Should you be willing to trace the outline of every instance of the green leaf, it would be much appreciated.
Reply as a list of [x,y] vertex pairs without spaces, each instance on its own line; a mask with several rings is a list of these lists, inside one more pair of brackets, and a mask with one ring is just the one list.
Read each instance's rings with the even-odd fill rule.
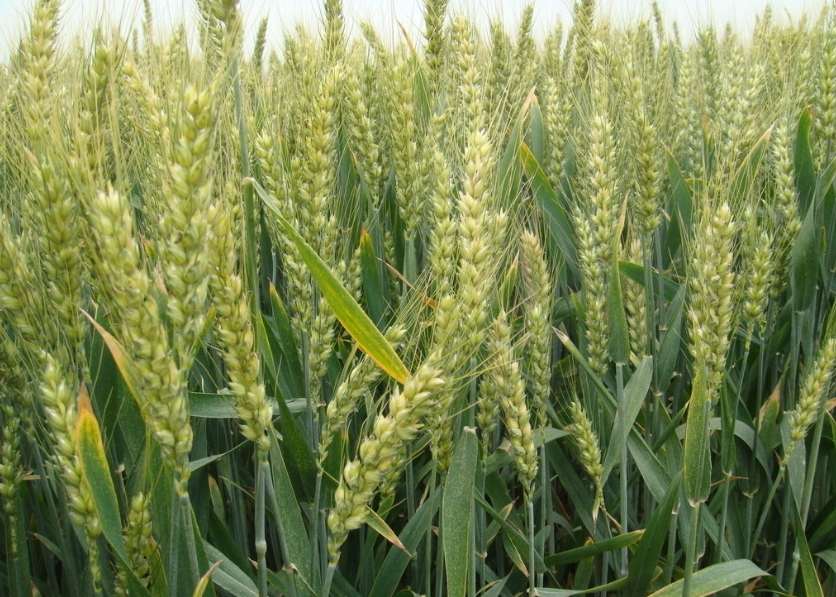
[[690,188],[673,156],[668,153],[668,170],[670,194],[667,211],[673,217],[668,225],[664,246],[663,258],[666,260],[663,266],[667,266],[680,250],[683,244],[683,234],[687,234],[692,228],[693,210],[693,202]]
[[282,554],[288,564],[292,564],[299,572],[303,579],[311,579],[311,566],[312,556],[310,543],[290,477],[285,463],[284,456],[273,433],[271,441],[270,458],[272,477],[270,488],[268,504],[272,509],[279,531],[283,537],[287,552]]
[[816,209],[814,205],[808,210],[791,249],[791,281],[793,307],[796,312],[804,311],[811,306],[816,296],[818,276],[818,250],[816,216]]
[[622,578],[600,586],[582,590],[553,589],[549,588],[535,588],[535,594],[539,597],[568,597],[576,595],[599,593],[606,596],[611,591],[620,591],[625,585],[628,579]]
[[794,157],[795,181],[800,207],[800,213],[806,215],[813,201],[816,185],[816,169],[813,159],[810,143],[810,131],[812,123],[812,119],[809,109],[804,108],[799,118],[797,129]]
[[544,559],[545,564],[550,567],[554,567],[578,562],[607,552],[614,551],[630,546],[642,540],[645,531],[641,530],[637,530],[629,533],[613,537],[559,553],[548,556]]
[[127,387],[134,399],[139,403],[139,396],[134,381],[136,379],[133,364],[125,352],[121,345],[104,327],[88,314],[85,311],[84,314],[102,338],[107,346],[115,362],[121,373]]
[[502,154],[499,160],[497,177],[498,187],[496,194],[498,204],[503,207],[509,207],[516,202],[519,194],[522,172],[518,157],[520,145],[524,135],[523,128],[527,119],[529,104],[527,100],[522,108],[509,136]]
[[531,150],[522,142],[519,149],[519,159],[522,165],[526,176],[529,180],[534,198],[551,236],[560,250],[569,268],[576,277],[580,276],[575,249],[574,232],[563,208],[549,182],[546,175]]
[[804,525],[797,511],[795,513],[795,521],[797,548],[799,552],[802,577],[806,595],[806,597],[824,597],[824,593],[817,573],[816,568],[804,531]]
[[250,577],[249,577],[212,545],[204,541],[203,544],[208,560],[213,564],[206,576],[210,575],[214,570],[213,580],[215,585],[237,597],[258,597],[258,591],[256,586]]
[[539,104],[535,95],[530,107],[530,112],[529,137],[530,141],[529,146],[536,160],[542,164],[544,157],[544,126],[542,114]]
[[[606,483],[607,478],[615,465],[621,457],[621,448],[639,413],[647,395],[653,375],[653,359],[649,356],[645,356],[639,366],[630,379],[624,389],[625,412],[624,417],[614,417],[612,436],[613,441],[609,443],[604,461],[602,483]],[[623,442],[622,437],[626,437]]]
[[653,579],[653,574],[660,557],[671,523],[671,513],[678,500],[681,476],[677,476],[671,482],[663,500],[655,508],[643,536],[629,565],[628,581],[624,591],[624,595],[646,595]]
[[122,558],[126,557],[122,533],[121,517],[110,468],[105,452],[98,422],[93,412],[86,386],[82,382],[78,402],[78,411],[75,434],[77,444],[85,478],[87,479],[91,494],[101,525],[102,531],[108,542]]
[[478,464],[478,444],[474,428],[465,428],[462,433],[455,449],[451,466],[448,475],[442,503],[441,529],[447,578],[447,596],[452,597],[461,597],[465,595],[468,581],[468,573],[471,556],[471,528],[473,518],[471,510],[476,471]]
[[280,428],[283,440],[282,442],[283,452],[286,457],[285,464],[293,482],[293,486],[298,496],[312,502],[315,491],[315,483],[317,468],[315,457],[301,429],[283,399],[279,395],[278,400],[280,416]]
[[684,309],[685,295],[687,291],[687,285],[682,285],[667,310],[665,328],[661,333],[661,340],[656,361],[656,390],[663,392],[669,387],[676,368],[683,336],[681,332]]
[[[399,549],[390,549],[375,578],[369,597],[391,597],[398,588],[400,580],[410,561],[410,555]],[[430,499],[423,503],[413,516],[409,520],[400,534],[400,540],[407,551],[412,553],[416,551],[421,541],[425,538],[427,530],[430,526],[441,501],[442,490],[437,489]]]
[[[706,597],[730,587],[753,578],[768,575],[749,560],[735,560],[710,566],[695,573],[692,577],[689,597]],[[683,587],[683,581],[679,580],[658,591],[654,592],[650,597],[682,597]]]
[[[238,415],[234,405],[234,396],[231,394],[205,393],[189,392],[189,412],[190,416],[200,418],[225,419],[236,419]],[[268,399],[274,414],[278,411],[278,405],[276,401]],[[294,405],[298,411],[300,406],[304,404],[304,401],[295,401]]]
[[280,228],[290,237],[317,283],[320,291],[333,310],[336,317],[361,348],[365,352],[389,375],[398,382],[404,383],[411,375],[393,348],[344,286],[337,277],[288,221],[283,218],[276,202],[255,180],[250,180],[267,208],[271,210]]
[[[508,520],[514,518],[519,518],[515,510],[510,510],[510,504],[503,508],[503,513],[507,513],[507,519],[488,504],[483,497],[477,494],[474,501],[499,525],[505,539],[504,547],[514,563],[524,574],[528,574],[527,570],[529,550],[529,541],[517,525]],[[535,573],[543,573],[546,569],[546,565],[541,555],[535,550]],[[522,553],[526,554],[525,560],[521,557]]]
[[815,555],[821,559],[836,573],[836,550],[831,549],[820,552]]
[[[651,273],[653,287],[650,292],[656,292],[661,283],[664,301],[673,301],[679,291],[681,285],[669,277],[653,269]],[[626,261],[619,261],[618,265],[620,273],[643,287],[645,286],[645,268],[641,265]]]
[[269,292],[271,311],[271,321],[276,334],[276,346],[271,341],[271,348],[276,348],[271,356],[275,361],[278,357],[277,365],[279,372],[279,387],[286,399],[303,397],[305,393],[304,388],[305,387],[303,370],[299,357],[299,351],[288,314],[283,303],[274,286],[270,283]]
[[361,271],[365,299],[371,318],[380,330],[385,329],[386,304],[384,298],[383,285],[381,280],[378,261],[371,236],[365,228],[361,229],[360,239],[360,249]]
[[709,429],[708,425],[710,402],[706,385],[704,368],[696,362],[695,366],[696,372],[694,376],[686,426],[684,463],[683,468],[686,498],[692,506],[706,501],[710,491],[710,464],[708,447],[709,435]]

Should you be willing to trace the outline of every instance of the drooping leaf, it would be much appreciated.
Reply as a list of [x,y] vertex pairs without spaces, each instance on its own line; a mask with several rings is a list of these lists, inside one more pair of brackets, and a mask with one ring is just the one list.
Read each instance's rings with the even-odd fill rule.
[[323,297],[327,300],[336,317],[361,348],[365,352],[389,375],[398,382],[403,383],[410,377],[409,372],[393,348],[344,286],[337,277],[289,222],[282,217],[281,211],[276,202],[255,180],[249,179],[266,206],[272,213],[281,230],[290,237],[315,280]]
[[466,428],[462,433],[455,449],[451,466],[447,478],[442,505],[442,536],[447,584],[447,594],[451,597],[462,597],[466,594],[472,547],[471,526],[473,522],[472,505],[475,476],[478,460],[478,444],[474,428]]
[[92,408],[85,384],[82,382],[78,400],[78,410],[75,435],[84,474],[87,481],[103,533],[111,546],[124,558],[126,554],[122,534],[122,525],[118,502],[111,474],[111,468],[107,459],[98,423]]
[[[709,566],[695,573],[691,580],[689,597],[706,597],[750,579],[768,575],[751,561],[741,559]],[[683,581],[679,580],[658,591],[654,592],[650,597],[681,597],[683,590]]]

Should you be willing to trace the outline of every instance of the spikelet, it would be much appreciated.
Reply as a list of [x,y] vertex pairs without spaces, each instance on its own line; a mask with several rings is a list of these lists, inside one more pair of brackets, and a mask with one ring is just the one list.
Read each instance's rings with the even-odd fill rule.
[[396,198],[402,218],[406,226],[405,235],[406,243],[415,239],[425,215],[426,206],[422,191],[422,173],[419,166],[418,132],[413,94],[414,78],[410,62],[405,57],[397,61],[393,74],[392,92],[389,97],[391,118],[390,127],[392,137],[390,146],[396,179]]
[[[127,523],[124,533],[125,551],[133,573],[136,577],[146,588],[150,588],[152,579],[151,570],[151,559],[157,549],[157,545],[152,533],[152,526],[150,506],[150,498],[140,492],[131,499]],[[130,595],[126,573],[121,569],[118,575],[117,595],[126,597]]]
[[825,27],[823,35],[818,84],[815,95],[815,104],[817,111],[817,117],[814,122],[815,124],[816,142],[814,146],[815,156],[820,168],[825,168],[836,151],[836,31],[832,23]]
[[424,36],[426,43],[424,54],[429,73],[429,80],[434,89],[438,90],[439,80],[445,57],[445,39],[443,27],[447,7],[449,0],[425,0],[423,13],[425,25]]
[[508,437],[518,476],[521,482],[526,503],[531,503],[538,466],[537,453],[534,442],[530,411],[525,398],[525,385],[521,375],[518,361],[513,357],[511,329],[504,311],[500,311],[493,323],[489,348],[490,353],[493,357],[493,362],[488,371],[493,384],[502,409],[506,433]]
[[40,386],[40,395],[44,408],[44,412],[55,444],[54,451],[54,466],[64,485],[71,521],[83,530],[88,542],[88,559],[94,583],[98,585],[101,581],[101,571],[98,561],[97,540],[102,531],[101,524],[78,454],[75,435],[77,416],[76,402],[78,397],[77,384],[64,365],[60,364],[51,354],[44,354],[41,360],[45,363]]
[[508,94],[512,67],[511,42],[501,19],[491,20],[490,29],[490,65],[486,85],[487,105],[492,106],[495,113],[499,114],[502,121],[507,121],[506,117],[510,112]]
[[595,488],[595,496],[592,508],[593,518],[597,518],[597,514],[600,508],[604,507],[604,500],[602,482],[603,469],[601,453],[597,437],[593,429],[592,424],[584,408],[576,399],[569,404],[572,423],[572,433],[578,446],[581,462],[588,475],[592,478]]
[[235,408],[242,423],[242,432],[247,439],[255,442],[259,453],[266,453],[270,447],[269,429],[271,424],[272,410],[267,400],[264,387],[259,378],[259,360],[257,355],[251,313],[242,277],[236,270],[237,257],[230,218],[222,203],[215,206],[209,217],[213,230],[213,242],[210,246],[211,277],[210,282],[214,305],[218,313],[215,323],[217,338],[221,346],[230,381],[229,385],[235,398]]
[[825,342],[815,360],[806,374],[802,383],[795,410],[790,413],[789,424],[789,435],[791,441],[781,465],[785,466],[797,444],[804,439],[810,427],[814,425],[822,414],[825,403],[827,399],[836,362],[836,338],[830,337]]
[[[6,395],[4,388],[0,388],[0,398],[3,417],[2,435],[0,439],[0,496],[10,535],[16,538],[17,532],[17,511],[16,502],[20,494],[20,489],[23,478],[23,472],[21,464],[20,437],[21,420],[16,413],[10,397]],[[16,545],[13,541],[10,545],[16,550]]]
[[521,255],[523,288],[525,293],[523,308],[525,327],[528,336],[525,365],[538,427],[546,426],[546,408],[550,395],[552,339],[551,315],[554,304],[554,285],[545,256],[538,237],[529,231],[524,231],[521,240]]
[[173,336],[175,350],[181,368],[186,371],[190,369],[198,336],[204,325],[209,281],[208,240],[210,236],[209,208],[213,189],[213,178],[211,169],[213,128],[216,87],[214,83],[200,92],[193,86],[186,89],[183,96],[183,109],[176,126],[177,138],[172,147],[168,166],[169,176],[164,180],[163,191],[164,209],[159,227],[160,240],[158,248],[168,295],[165,314],[178,333]]
[[28,38],[21,45],[21,54],[23,71],[21,75],[21,90],[24,97],[21,108],[26,116],[26,131],[31,141],[37,145],[46,143],[51,124],[54,120],[52,81],[57,65],[55,56],[58,20],[59,0],[39,0],[35,7],[30,25]]
[[152,433],[162,448],[163,459],[175,474],[175,488],[179,495],[186,495],[190,472],[188,457],[192,446],[193,434],[189,419],[185,373],[177,364],[171,352],[165,327],[157,303],[151,294],[152,283],[142,263],[138,246],[132,232],[133,222],[126,202],[119,193],[112,191],[100,193],[93,200],[89,217],[98,249],[97,271],[100,292],[107,298],[114,316],[118,318],[119,338],[134,364],[138,398],[143,415]]
[[726,356],[730,342],[734,307],[733,303],[735,276],[733,269],[734,257],[733,243],[735,227],[729,206],[723,203],[712,212],[706,213],[705,220],[695,236],[691,260],[692,274],[689,279],[691,290],[690,318],[691,346],[696,368],[705,368],[708,394],[716,403],[715,392],[719,391],[724,376]]
[[34,214],[39,231],[38,249],[46,283],[46,296],[59,329],[60,342],[69,349],[69,357],[74,363],[83,358],[83,349],[84,330],[79,309],[82,305],[83,284],[85,279],[85,268],[82,257],[83,243],[80,230],[82,223],[78,208],[78,201],[72,195],[66,181],[66,176],[58,171],[48,159],[40,162],[31,156],[32,172],[37,191],[33,203],[38,213]]
[[532,33],[534,10],[534,5],[529,3],[524,6],[518,29],[517,42],[512,63],[512,69],[508,87],[514,95],[511,99],[509,107],[512,115],[517,113],[533,88],[536,80],[537,50]]
[[347,67],[344,87],[345,91],[343,102],[345,121],[349,134],[349,142],[358,172],[372,195],[373,201],[378,201],[378,195],[382,181],[382,168],[380,162],[380,147],[375,138],[368,105],[362,90],[360,77],[361,70]]
[[483,461],[487,458],[490,453],[491,443],[491,437],[494,431],[497,427],[501,408],[496,386],[493,382],[490,376],[484,376],[480,379],[479,388],[479,396],[477,404],[477,409],[476,420],[480,433],[481,442],[483,447],[482,454]]
[[[641,356],[647,354],[647,339],[648,335],[647,324],[647,301],[644,286],[623,275],[621,280],[628,326],[628,331],[631,353],[631,361],[635,363],[639,362]],[[639,241],[634,240],[631,245],[631,258],[637,263],[641,258],[641,247]]]
[[[382,377],[382,371],[368,355],[364,355],[360,360],[337,387],[326,409],[326,418],[323,423],[319,448],[319,459],[322,463],[327,456],[329,447],[337,430],[347,425],[349,417],[356,408],[360,400]],[[406,336],[406,329],[395,326],[389,328],[385,334],[386,339],[393,347],[397,348]]]
[[328,516],[328,526],[330,533],[328,541],[328,551],[331,564],[335,566],[339,558],[340,549],[350,531],[359,527],[364,523],[369,505],[388,471],[403,459],[403,447],[416,438],[422,426],[422,421],[434,407],[436,393],[443,383],[435,369],[425,365],[418,369],[414,377],[408,379],[401,390],[395,390],[390,398],[388,414],[379,416],[375,421],[372,435],[362,440],[358,450],[358,458],[345,464],[339,485],[334,494],[334,505]]
[[774,200],[769,203],[776,232],[775,241],[772,296],[777,298],[786,288],[789,277],[790,253],[792,245],[801,227],[802,223],[797,204],[797,193],[794,181],[794,165],[790,150],[790,126],[787,118],[782,118],[774,129],[770,149],[772,165],[772,176],[774,188]]
[[22,247],[21,238],[13,233],[10,223],[4,214],[0,214],[0,315],[13,326],[16,336],[20,338],[28,351],[35,355],[39,352],[45,331],[47,343],[54,346],[55,336],[49,333],[51,328],[41,329],[44,323],[48,321],[39,296],[36,292],[40,285],[34,269],[30,263],[29,257]]

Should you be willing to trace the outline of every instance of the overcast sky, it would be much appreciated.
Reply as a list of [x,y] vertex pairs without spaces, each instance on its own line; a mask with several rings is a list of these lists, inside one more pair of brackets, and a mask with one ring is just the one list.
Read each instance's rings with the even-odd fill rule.
[[[804,12],[818,14],[826,0],[658,0],[668,22],[677,20],[683,33],[687,38],[695,28],[707,24],[723,27],[728,21],[744,34],[751,30],[756,15],[761,13],[767,4],[771,4],[778,18],[797,20]],[[323,0],[240,0],[250,41],[260,19],[268,15],[270,24],[268,42],[279,47],[281,38],[299,22],[315,28],[322,14]],[[61,14],[61,37],[66,40],[102,21],[121,24],[124,31],[140,23],[142,0],[63,0]],[[398,30],[397,23],[402,24],[412,38],[419,38],[423,23],[421,14],[422,0],[344,0],[343,5],[349,27],[363,20],[370,20],[378,30],[392,36]],[[516,27],[525,0],[450,0],[450,12],[466,14],[483,27],[491,17],[501,16],[511,31]],[[11,48],[15,47],[25,27],[36,0],[0,0],[0,60],[5,61]],[[194,0],[151,0],[157,29],[162,34],[170,30],[172,23],[195,21]],[[536,32],[541,35],[559,21],[569,22],[573,0],[534,0]],[[599,11],[618,23],[649,17],[651,0],[599,0]]]

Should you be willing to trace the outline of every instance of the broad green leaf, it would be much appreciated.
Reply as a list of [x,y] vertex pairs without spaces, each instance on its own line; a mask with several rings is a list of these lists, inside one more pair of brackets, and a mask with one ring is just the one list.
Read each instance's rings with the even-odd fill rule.
[[[713,594],[753,578],[768,575],[751,561],[742,559],[713,565],[696,572],[692,577],[689,597],[706,597]],[[683,581],[679,580],[658,591],[654,592],[650,597],[682,597],[683,587]]]
[[795,182],[800,205],[800,213],[805,216],[812,203],[815,194],[816,182],[816,170],[812,155],[810,143],[810,131],[812,123],[812,119],[809,109],[805,108],[800,115],[797,128],[794,156]]
[[[189,412],[190,416],[200,418],[223,419],[236,419],[238,415],[234,405],[234,396],[231,394],[205,393],[189,392]],[[297,400],[288,405],[292,412],[299,412],[304,406],[304,400]],[[274,414],[278,412],[278,403],[274,400],[268,399],[272,410]]]
[[317,467],[314,455],[301,429],[284,401],[279,395],[278,400],[280,416],[280,428],[282,436],[283,453],[286,457],[285,464],[293,482],[293,487],[299,497],[307,501],[312,501],[315,493],[315,480],[317,472]]
[[797,235],[791,249],[791,276],[790,280],[792,291],[793,308],[797,312],[803,311],[812,305],[817,293],[818,271],[818,240],[816,217],[816,206],[812,205],[804,218],[802,226]]
[[204,547],[208,560],[213,563],[211,568],[204,577],[211,576],[215,585],[237,597],[258,597],[258,590],[254,582],[242,571],[211,544],[204,542]]
[[524,127],[526,123],[530,104],[528,98],[521,109],[508,138],[498,164],[497,179],[498,187],[496,191],[496,197],[499,205],[504,208],[509,207],[515,203],[519,195],[522,171],[518,158],[519,147],[525,134]]
[[590,594],[599,593],[606,596],[611,591],[619,591],[624,588],[627,581],[626,577],[612,581],[604,585],[582,590],[553,589],[549,588],[535,588],[535,594],[539,597],[569,597],[577,595]]
[[141,402],[134,382],[135,378],[135,374],[132,362],[119,342],[93,318],[85,312],[84,314],[102,338],[110,351],[115,362],[121,373],[127,387],[138,404]]
[[685,450],[683,467],[685,491],[686,497],[692,506],[706,501],[710,490],[710,462],[708,446],[709,427],[708,426],[710,401],[706,385],[704,368],[697,362],[694,366],[696,370],[693,382],[690,403],[688,407],[688,418],[686,423]]
[[[679,291],[680,285],[669,277],[653,269],[651,273],[653,287],[650,291],[655,292],[661,285],[663,294],[663,298],[667,301],[672,301]],[[645,275],[644,266],[626,261],[619,261],[618,265],[620,273],[643,287],[645,286]]]
[[292,398],[299,398],[304,396],[304,377],[303,370],[299,357],[299,350],[292,330],[292,326],[284,304],[274,286],[270,284],[268,291],[270,299],[271,313],[271,322],[275,328],[277,344],[275,353],[271,355],[274,359],[279,358],[277,365],[279,373],[279,386],[285,397],[286,401]]
[[[628,448],[649,490],[657,500],[661,500],[665,493],[670,482],[670,478],[656,456],[644,440],[635,429],[631,429],[628,438]],[[554,332],[579,365],[589,374],[591,380],[603,398],[604,407],[609,410],[611,415],[615,417],[616,401],[591,368],[586,360],[571,340],[564,332],[553,328]],[[582,511],[583,507],[579,505],[578,509]]]
[[565,211],[547,178],[541,166],[530,149],[522,142],[519,149],[519,158],[526,176],[529,180],[534,198],[551,236],[560,250],[569,268],[576,277],[580,276],[575,249],[574,232]]
[[272,476],[270,491],[267,504],[271,509],[279,531],[283,537],[287,552],[282,554],[288,563],[293,565],[304,579],[311,579],[311,563],[312,559],[311,546],[298,503],[286,465],[283,453],[279,446],[274,434],[271,441],[270,460]]
[[655,389],[662,392],[668,389],[676,369],[682,341],[682,335],[681,331],[687,285],[682,285],[667,310],[665,328],[661,333],[661,340],[656,360],[656,380]]
[[645,531],[641,530],[637,530],[624,534],[613,537],[559,553],[548,556],[544,559],[545,564],[550,567],[554,567],[578,562],[601,554],[606,552],[615,551],[632,545],[642,540]]
[[814,554],[828,564],[832,571],[836,573],[836,550],[830,549]]
[[609,444],[603,466],[603,479],[601,483],[605,483],[615,464],[619,462],[621,457],[621,447],[623,443],[622,436],[626,442],[626,436],[632,428],[647,395],[653,375],[653,359],[649,356],[645,356],[625,387],[624,392],[625,410],[624,417],[616,416],[613,421],[612,440]]
[[400,580],[410,561],[410,557],[407,552],[413,553],[425,537],[441,501],[442,490],[437,489],[435,493],[425,502],[421,506],[409,520],[400,534],[400,539],[406,551],[398,549],[390,549],[378,572],[371,590],[369,597],[390,597],[395,593]]
[[[224,519],[218,516],[214,509],[210,508],[208,514],[208,518],[207,535],[212,537],[212,547],[222,554],[223,558],[230,561],[252,579],[254,578],[252,565],[236,542],[231,532]],[[207,549],[207,555],[211,561],[214,561],[211,556]]]
[[806,597],[824,597],[823,589],[821,585],[813,558],[804,531],[804,525],[796,510],[795,519],[796,537],[797,547],[800,557],[801,571]]
[[683,234],[687,235],[692,230],[693,210],[693,202],[690,188],[673,156],[668,153],[667,161],[670,193],[667,211],[671,216],[671,220],[667,227],[663,256],[664,262],[663,267],[667,267],[680,250],[683,244]]
[[75,433],[81,463],[101,525],[102,531],[111,546],[125,559],[126,555],[122,534],[122,526],[117,497],[111,475],[111,469],[106,456],[98,422],[93,412],[85,384],[82,382],[78,400],[78,412]]
[[475,475],[478,464],[478,444],[474,428],[465,428],[457,442],[451,466],[448,474],[442,503],[441,530],[447,579],[447,596],[452,597],[463,597],[466,593],[471,555],[471,526],[473,522],[472,509]]
[[655,508],[643,536],[629,565],[629,572],[627,584],[624,593],[628,595],[646,595],[651,582],[665,542],[668,536],[671,523],[671,513],[679,498],[680,477],[676,476],[671,482],[664,498]]
[[275,219],[282,231],[290,237],[317,283],[320,291],[333,310],[336,317],[361,348],[365,352],[389,375],[398,382],[403,383],[409,378],[410,374],[393,348],[344,286],[337,277],[288,221],[283,218],[276,202],[255,180],[250,180],[267,208],[271,210]]
[[381,330],[385,328],[386,301],[379,273],[378,261],[371,236],[365,228],[362,228],[360,238],[360,248],[361,272],[365,299],[371,318]]

